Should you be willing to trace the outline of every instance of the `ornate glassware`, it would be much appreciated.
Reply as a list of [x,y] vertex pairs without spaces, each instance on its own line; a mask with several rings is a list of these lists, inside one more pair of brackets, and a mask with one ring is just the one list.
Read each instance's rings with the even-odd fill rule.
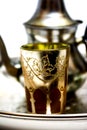
[[67,81],[67,72],[69,57],[69,46],[65,44],[51,43],[37,43],[39,44],[34,43],[36,44],[31,44],[23,45],[21,48],[21,60],[24,78],[24,82],[26,93],[27,105],[28,111],[34,114],[35,113],[42,114],[63,113],[65,108],[66,100]]

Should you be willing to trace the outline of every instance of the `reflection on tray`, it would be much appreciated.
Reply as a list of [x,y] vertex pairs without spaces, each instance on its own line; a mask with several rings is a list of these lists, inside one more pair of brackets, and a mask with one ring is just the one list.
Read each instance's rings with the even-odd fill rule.
[[[0,67],[0,111],[3,112],[14,113],[12,112],[21,113],[27,113],[26,104],[25,96],[25,92],[24,88],[14,77],[10,76],[6,73],[5,69],[2,65],[2,70]],[[87,80],[86,80],[83,86],[74,93],[68,93],[67,98],[66,109],[65,113],[68,114],[68,113],[72,114],[79,113],[87,113],[87,100],[86,102],[87,96]]]

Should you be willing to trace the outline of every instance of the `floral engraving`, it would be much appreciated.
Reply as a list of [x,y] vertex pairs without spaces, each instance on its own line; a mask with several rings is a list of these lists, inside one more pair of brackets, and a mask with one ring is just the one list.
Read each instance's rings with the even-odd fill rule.
[[38,78],[42,79],[46,80],[45,79],[49,77],[53,78],[51,77],[56,77],[58,76],[59,78],[63,78],[65,74],[65,69],[67,66],[67,60],[65,56],[56,57],[55,64],[50,63],[49,57],[50,56],[46,55],[42,57],[41,56],[41,60],[35,59],[37,58],[30,57],[24,58],[24,62],[26,62],[27,72],[29,77],[30,76],[32,79],[35,74]]

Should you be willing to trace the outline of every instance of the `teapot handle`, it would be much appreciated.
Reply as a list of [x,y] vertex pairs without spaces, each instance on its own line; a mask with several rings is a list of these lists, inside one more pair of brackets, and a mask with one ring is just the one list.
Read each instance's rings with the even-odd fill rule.
[[[82,73],[87,72],[87,26],[85,32],[85,33],[83,37],[80,39],[76,39],[74,44],[71,45],[71,53],[72,51],[71,55],[73,59],[74,63],[76,67],[77,69],[78,67],[78,69],[81,73],[84,72]],[[85,57],[82,52],[83,51],[79,51],[78,49],[78,46],[82,44],[85,45]],[[78,42],[78,40],[79,40],[79,41]]]
[[87,58],[87,28],[86,26],[85,32],[83,37],[78,41],[78,38],[76,41],[77,45],[76,43],[77,47],[81,44],[84,44],[85,45],[86,55]]

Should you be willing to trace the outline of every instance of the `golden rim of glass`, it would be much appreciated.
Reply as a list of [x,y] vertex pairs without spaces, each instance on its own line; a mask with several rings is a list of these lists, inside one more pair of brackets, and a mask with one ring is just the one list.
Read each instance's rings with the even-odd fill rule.
[[52,50],[50,51],[55,50],[65,50],[70,48],[70,46],[68,44],[64,43],[53,43],[47,42],[49,43],[29,43],[22,45],[20,49],[28,51],[32,51],[30,50],[35,51],[43,51]]

